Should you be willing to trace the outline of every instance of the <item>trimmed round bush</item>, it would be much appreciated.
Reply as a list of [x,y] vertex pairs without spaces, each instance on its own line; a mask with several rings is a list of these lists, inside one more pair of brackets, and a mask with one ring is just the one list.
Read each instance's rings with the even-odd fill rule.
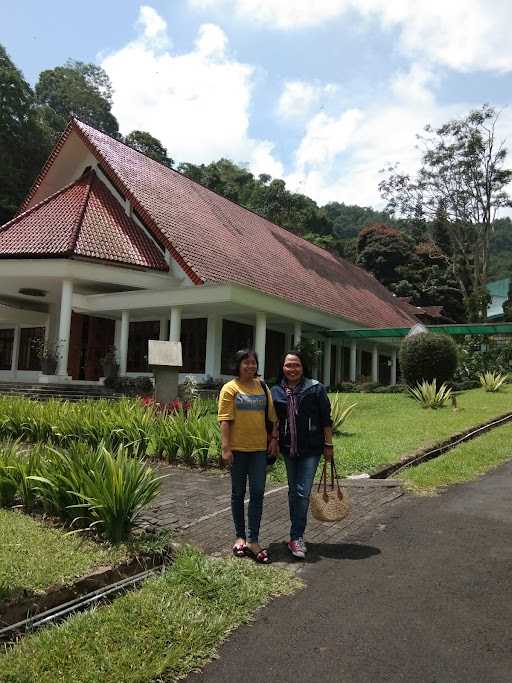
[[430,382],[436,378],[438,387],[452,379],[457,369],[458,361],[457,347],[453,339],[447,335],[427,332],[415,335],[404,340],[400,346],[399,358],[402,375],[407,385],[413,386],[425,380]]

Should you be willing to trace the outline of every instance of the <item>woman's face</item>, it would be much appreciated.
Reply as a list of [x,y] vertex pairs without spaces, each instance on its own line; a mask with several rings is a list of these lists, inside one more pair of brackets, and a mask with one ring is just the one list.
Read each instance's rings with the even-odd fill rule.
[[241,380],[246,381],[252,379],[256,376],[257,370],[257,365],[256,360],[254,356],[249,356],[241,361],[240,365],[239,374]]
[[288,354],[285,358],[283,366],[283,373],[287,382],[295,383],[299,382],[302,378],[303,374],[303,367],[301,362],[299,358],[292,354]]

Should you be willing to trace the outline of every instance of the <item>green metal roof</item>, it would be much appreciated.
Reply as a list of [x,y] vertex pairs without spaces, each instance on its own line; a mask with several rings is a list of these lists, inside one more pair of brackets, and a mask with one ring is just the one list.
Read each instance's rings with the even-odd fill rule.
[[[461,324],[425,326],[428,330],[432,332],[448,334],[452,336],[463,335],[483,335],[506,334],[512,334],[512,323],[498,323],[494,324]],[[350,330],[331,330],[327,332],[328,337],[335,338],[346,338],[350,339],[365,338],[388,338],[405,337],[410,332],[410,328],[403,328],[354,329]]]

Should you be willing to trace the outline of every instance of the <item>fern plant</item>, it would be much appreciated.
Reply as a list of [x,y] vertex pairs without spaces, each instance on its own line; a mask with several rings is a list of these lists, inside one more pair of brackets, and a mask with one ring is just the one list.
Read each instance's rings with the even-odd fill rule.
[[341,394],[337,393],[331,399],[331,417],[333,434],[341,434],[343,425],[357,405],[357,403],[347,405],[345,399]]
[[479,380],[481,385],[486,392],[497,392],[505,382],[508,376],[505,374],[501,374],[497,372],[490,371],[479,374]]
[[428,408],[435,409],[443,407],[453,394],[452,389],[448,387],[444,382],[438,390],[436,381],[435,379],[430,382],[424,381],[416,385],[416,387],[408,387],[408,391],[416,400],[420,402],[423,408]]

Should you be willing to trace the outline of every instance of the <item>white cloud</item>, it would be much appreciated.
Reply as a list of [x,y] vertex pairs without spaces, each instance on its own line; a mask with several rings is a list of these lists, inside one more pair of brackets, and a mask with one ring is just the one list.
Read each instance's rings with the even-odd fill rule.
[[160,49],[167,47],[169,44],[169,39],[167,33],[167,25],[165,21],[152,7],[143,5],[139,11],[138,24],[142,30],[142,35],[141,37],[143,42],[150,42],[156,47]]
[[165,48],[168,38],[165,22],[152,7],[142,6],[137,24],[141,30],[137,38],[117,51],[102,58],[101,65],[109,75],[113,86],[113,112],[119,121],[121,132],[125,134],[135,129],[146,130],[161,140],[172,157],[180,161],[207,162],[225,156],[237,161],[247,161],[250,168],[261,169],[264,162],[278,174],[282,174],[282,167],[272,156],[272,145],[269,141],[252,139],[249,134],[249,110],[252,91],[254,70],[252,66],[239,62],[229,54],[227,37],[220,27],[213,24],[205,24],[200,27],[193,49],[185,54],[174,54]]
[[188,0],[191,6],[201,10],[218,9],[232,11],[241,19],[258,23],[272,29],[289,30],[309,28],[323,24],[350,11],[357,12],[364,18],[376,18],[384,28],[397,28],[399,32],[399,43],[404,52],[417,58],[425,58],[461,71],[480,70],[492,70],[503,72],[512,70],[512,42],[509,37],[509,28],[512,23],[512,4],[507,0],[449,0],[355,0]]
[[281,95],[278,102],[278,114],[285,119],[302,118],[308,113],[314,104],[318,103],[323,96],[332,96],[339,90],[335,84],[327,84],[323,86],[313,83],[295,80],[285,82]]
[[305,193],[321,204],[331,201],[377,206],[382,205],[377,185],[382,177],[379,171],[390,163],[399,160],[404,171],[414,171],[420,159],[420,153],[416,146],[416,134],[422,130],[428,121],[435,125],[468,110],[465,105],[459,112],[455,108],[443,107],[437,103],[433,87],[436,82],[435,76],[424,66],[413,64],[409,72],[397,74],[390,80],[388,92],[382,100],[374,102],[368,107],[343,111],[337,116],[329,116],[323,113],[316,115],[309,121],[302,140],[297,150],[295,168],[286,178],[292,189]]

